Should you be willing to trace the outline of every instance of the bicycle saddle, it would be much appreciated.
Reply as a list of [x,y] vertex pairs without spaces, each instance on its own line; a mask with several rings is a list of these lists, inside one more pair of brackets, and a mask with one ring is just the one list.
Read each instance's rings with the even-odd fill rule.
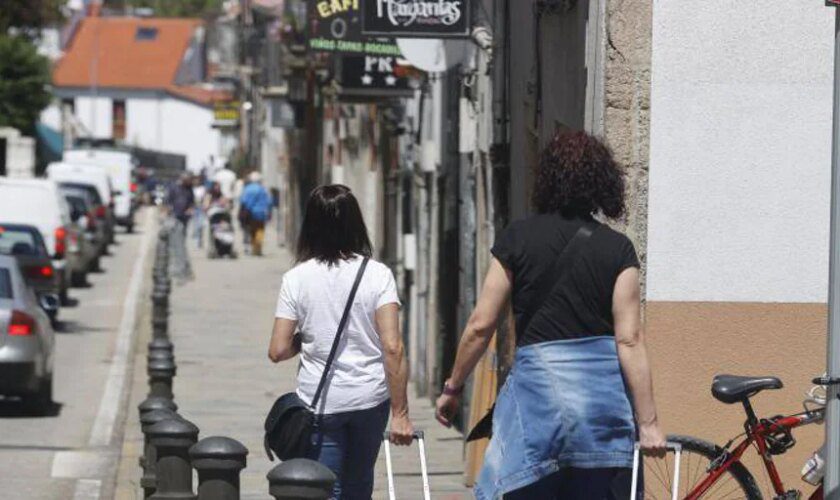
[[715,398],[724,403],[729,404],[740,402],[749,398],[761,391],[767,389],[778,389],[783,387],[782,381],[776,377],[750,377],[730,375],[715,375],[711,388],[712,394]]

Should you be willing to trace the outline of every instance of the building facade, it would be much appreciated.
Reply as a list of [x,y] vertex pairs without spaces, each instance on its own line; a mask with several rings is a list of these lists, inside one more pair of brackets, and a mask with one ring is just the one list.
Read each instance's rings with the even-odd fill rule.
[[207,76],[204,58],[204,28],[201,20],[128,17],[100,17],[93,15],[81,20],[54,68],[53,79],[55,102],[42,113],[42,122],[56,129],[65,131],[65,136],[113,140],[122,144],[187,156],[187,167],[194,171],[213,166],[215,159],[228,157],[236,143],[214,127],[213,103],[231,98],[228,94],[204,82]]

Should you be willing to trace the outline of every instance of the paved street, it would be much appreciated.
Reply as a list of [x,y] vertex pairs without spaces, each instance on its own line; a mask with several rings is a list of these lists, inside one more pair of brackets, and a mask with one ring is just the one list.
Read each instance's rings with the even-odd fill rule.
[[[244,256],[237,260],[208,260],[203,252],[196,252],[194,242],[190,242],[195,280],[173,290],[170,328],[178,369],[173,388],[180,413],[200,428],[200,438],[215,435],[226,435],[243,442],[250,451],[247,468],[242,473],[243,499],[268,499],[266,474],[276,463],[269,462],[262,447],[263,417],[277,396],[294,388],[297,363],[293,360],[277,365],[270,364],[266,354],[278,286],[283,272],[290,266],[290,255],[274,243],[274,231],[268,231],[267,256],[260,258]],[[427,446],[433,496],[440,499],[472,498],[462,484],[461,438],[457,433],[442,428],[434,422],[430,404],[418,399],[412,399],[411,410],[417,427],[427,429]],[[146,395],[144,348],[138,348],[136,355],[133,389],[123,451],[117,499],[134,499],[138,492],[139,470],[137,459],[142,441],[134,408]],[[398,499],[422,498],[417,448],[392,448],[396,468]],[[388,498],[383,451],[377,469],[375,498]],[[137,345],[144,345],[148,337],[148,328],[142,324],[141,335]]]
[[12,499],[82,499],[110,498],[110,481],[122,423],[121,405],[129,351],[133,334],[134,305],[141,292],[142,279],[145,274],[141,257],[150,227],[147,213],[138,215],[137,234],[118,234],[111,256],[103,257],[102,266],[105,272],[89,275],[90,287],[71,290],[71,297],[78,302],[76,307],[62,308],[60,315],[61,325],[56,334],[54,386],[54,407],[51,416],[34,416],[27,413],[18,401],[0,399],[0,479],[0,497]]

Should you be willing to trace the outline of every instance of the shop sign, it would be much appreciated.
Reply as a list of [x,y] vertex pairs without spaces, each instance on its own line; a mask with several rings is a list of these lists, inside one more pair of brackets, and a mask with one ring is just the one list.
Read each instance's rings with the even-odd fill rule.
[[400,74],[396,58],[391,56],[371,56],[343,56],[341,60],[340,79],[341,88],[344,93],[349,89],[360,91],[374,91],[375,95],[386,97],[395,94],[403,95],[412,93],[408,79]]
[[361,30],[363,35],[382,36],[428,38],[461,37],[469,37],[470,23],[470,0],[360,0],[362,4],[361,15]]
[[234,125],[239,123],[240,117],[240,101],[218,101],[213,103],[214,122],[219,125],[226,124]]
[[359,0],[310,0],[311,13],[309,40],[309,48],[314,51],[347,54],[364,54],[399,57],[401,54],[394,40],[385,38],[374,38],[362,35],[361,28]]

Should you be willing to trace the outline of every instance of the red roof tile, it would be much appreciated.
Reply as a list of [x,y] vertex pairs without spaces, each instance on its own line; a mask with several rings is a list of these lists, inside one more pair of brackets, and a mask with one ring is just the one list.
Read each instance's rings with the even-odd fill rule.
[[[202,24],[202,20],[194,19],[144,18],[129,17],[87,17],[83,21],[65,53],[53,70],[53,85],[61,87],[87,87],[94,84],[100,87],[135,89],[153,89],[170,90],[174,85],[176,73],[196,28]],[[158,31],[153,39],[137,40],[137,28],[153,28]]]

